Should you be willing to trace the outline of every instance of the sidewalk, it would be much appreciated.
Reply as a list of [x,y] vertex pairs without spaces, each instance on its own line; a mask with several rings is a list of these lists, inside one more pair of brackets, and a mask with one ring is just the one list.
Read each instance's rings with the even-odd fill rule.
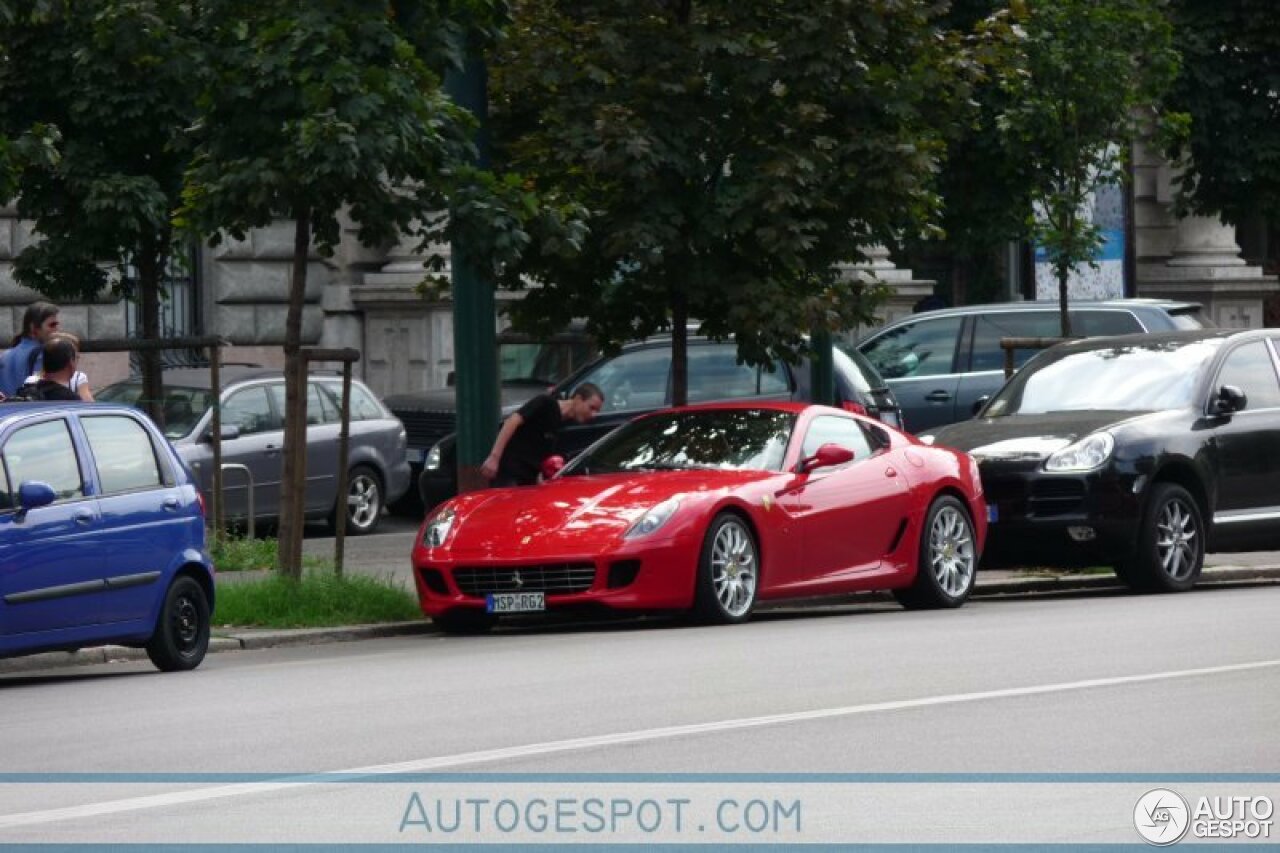
[[[208,653],[215,653],[352,641],[386,637],[437,633],[434,625],[425,619],[420,621],[303,629],[215,628]],[[973,597],[1006,595],[1039,594],[1122,587],[1114,574],[1019,570],[986,570],[978,572]],[[0,660],[0,675],[119,661],[146,660],[145,650],[118,646],[103,646],[72,652],[54,652]],[[1251,555],[1214,555],[1213,565],[1206,564],[1199,585],[1234,583],[1280,584],[1280,563],[1269,559],[1267,565],[1252,565]],[[878,593],[862,593],[849,598],[832,599],[827,603],[841,605],[883,597]],[[785,602],[777,607],[795,607],[797,602]]]

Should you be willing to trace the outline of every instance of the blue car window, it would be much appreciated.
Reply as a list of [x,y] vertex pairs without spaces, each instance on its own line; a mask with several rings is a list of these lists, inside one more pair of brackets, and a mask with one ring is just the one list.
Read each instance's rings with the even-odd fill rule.
[[11,510],[15,508],[15,503],[12,496],[8,477],[6,469],[4,465],[0,463],[0,512]]
[[[20,428],[12,434],[3,449],[3,461],[11,482],[15,487],[29,481],[40,481],[50,484],[57,496],[57,501],[84,497],[84,491],[77,454],[65,419],[58,419]],[[11,504],[16,505],[16,496],[11,495]]]
[[154,447],[145,429],[131,418],[120,416],[83,417],[81,421],[87,436],[103,493],[110,494],[148,488],[159,488],[163,482]]

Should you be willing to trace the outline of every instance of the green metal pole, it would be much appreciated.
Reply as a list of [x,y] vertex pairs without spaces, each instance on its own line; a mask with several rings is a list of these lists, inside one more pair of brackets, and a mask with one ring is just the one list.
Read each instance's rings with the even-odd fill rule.
[[[457,455],[459,492],[487,486],[479,470],[496,436],[500,414],[494,288],[473,261],[476,249],[455,238],[451,246],[451,280],[453,296],[454,352],[458,419],[457,426]],[[476,54],[468,58],[462,71],[449,74],[445,82],[446,91],[457,104],[471,111],[478,121],[476,141],[478,166],[486,169],[489,164],[487,113],[487,72],[483,59]]]
[[810,362],[810,376],[814,404],[835,405],[836,401],[834,374],[834,364],[831,333],[825,329],[814,329],[811,333],[811,344],[813,351]]

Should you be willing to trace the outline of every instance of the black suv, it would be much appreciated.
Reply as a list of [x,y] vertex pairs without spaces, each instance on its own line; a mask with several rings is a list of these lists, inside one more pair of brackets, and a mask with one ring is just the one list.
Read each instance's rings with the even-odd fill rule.
[[[625,345],[617,355],[597,359],[553,388],[552,392],[564,398],[585,381],[599,386],[606,398],[600,414],[588,424],[568,424],[560,431],[555,452],[570,458],[619,425],[635,417],[670,405],[671,336],[663,335]],[[766,369],[738,363],[737,344],[690,336],[688,352],[688,403],[751,399],[767,401],[812,399],[808,361],[792,366],[780,360]],[[878,373],[860,354],[834,350],[837,405],[875,417],[895,427],[902,426],[898,404]],[[454,436],[448,435],[430,449],[418,484],[423,506],[430,507],[458,493]],[[515,411],[520,405],[504,403],[503,416]]]

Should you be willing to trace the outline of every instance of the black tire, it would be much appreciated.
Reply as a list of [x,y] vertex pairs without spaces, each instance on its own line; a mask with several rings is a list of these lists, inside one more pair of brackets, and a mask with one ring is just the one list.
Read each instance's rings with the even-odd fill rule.
[[731,512],[722,512],[713,519],[704,538],[695,584],[694,617],[700,622],[714,624],[737,624],[749,619],[756,602],[759,577],[759,550],[750,526],[741,516]]
[[441,631],[448,634],[463,635],[474,635],[488,633],[495,625],[498,618],[484,611],[472,609],[457,609],[432,617],[432,622],[439,627]]
[[979,558],[972,519],[965,505],[955,497],[942,494],[931,503],[921,530],[916,577],[911,586],[893,591],[894,595],[901,605],[909,609],[931,609],[954,608],[961,606],[972,592]]
[[384,491],[381,478],[375,470],[365,465],[357,465],[352,468],[348,476],[346,502],[339,496],[329,519],[330,527],[336,530],[337,513],[345,507],[347,514],[345,535],[357,536],[371,534],[379,527],[384,503]]
[[1188,491],[1175,483],[1159,482],[1153,485],[1144,511],[1135,552],[1116,573],[1134,590],[1148,592],[1176,592],[1190,590],[1199,578],[1203,565],[1206,531],[1199,505]]
[[167,591],[154,632],[146,646],[148,657],[159,670],[167,672],[193,670],[202,662],[208,649],[210,634],[210,612],[207,597],[203,588],[195,579],[184,575],[175,579]]

